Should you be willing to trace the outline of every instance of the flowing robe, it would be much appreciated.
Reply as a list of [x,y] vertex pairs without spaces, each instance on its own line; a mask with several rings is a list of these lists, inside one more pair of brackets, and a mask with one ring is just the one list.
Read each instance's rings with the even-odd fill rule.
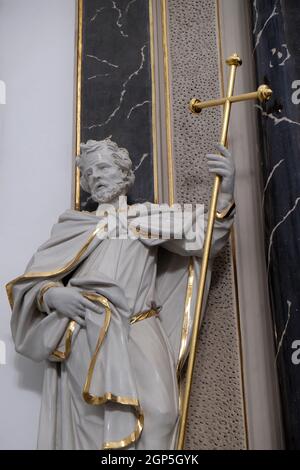
[[[190,336],[192,328],[203,242],[203,232],[192,249],[186,239],[161,238],[161,229],[153,222],[153,228],[157,235],[152,238],[141,237],[141,233],[149,228],[143,213],[128,219],[139,239],[111,239],[98,236],[104,229],[107,220],[90,213],[66,211],[53,228],[49,241],[42,245],[33,257],[24,274],[7,285],[8,294],[12,307],[12,332],[17,352],[37,361],[46,361],[38,441],[38,449],[112,449],[117,448],[140,449],[175,449],[179,414],[178,378],[183,364],[188,354]],[[99,314],[86,310],[86,328],[81,328],[58,311],[41,312],[37,306],[37,297],[42,286],[48,281],[59,281],[78,290],[99,305]],[[233,218],[216,221],[206,288],[208,292],[213,257],[226,243]],[[162,307],[160,314],[130,325],[132,315],[149,310],[153,303]],[[170,215],[170,211],[164,210],[163,219]],[[176,237],[175,228],[171,236]]]

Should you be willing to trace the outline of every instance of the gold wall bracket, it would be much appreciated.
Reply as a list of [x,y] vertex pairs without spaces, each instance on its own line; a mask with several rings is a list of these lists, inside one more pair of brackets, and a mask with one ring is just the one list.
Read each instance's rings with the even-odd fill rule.
[[[216,174],[213,187],[208,215],[206,232],[204,240],[203,253],[195,311],[193,328],[191,336],[190,350],[187,367],[185,388],[182,403],[177,448],[181,451],[184,447],[187,419],[192,383],[199,329],[203,315],[205,289],[214,225],[216,217],[217,202],[222,179]],[[230,68],[227,94],[225,98],[203,102],[195,98],[189,103],[190,110],[194,113],[199,114],[202,109],[214,106],[223,105],[224,107],[222,129],[220,143],[224,146],[226,146],[232,104],[236,102],[244,101],[252,99],[258,99],[261,101],[268,101],[272,95],[272,90],[266,85],[261,85],[256,92],[241,95],[237,96],[233,96],[237,68],[243,64],[238,54],[234,53],[227,59],[226,63]]]

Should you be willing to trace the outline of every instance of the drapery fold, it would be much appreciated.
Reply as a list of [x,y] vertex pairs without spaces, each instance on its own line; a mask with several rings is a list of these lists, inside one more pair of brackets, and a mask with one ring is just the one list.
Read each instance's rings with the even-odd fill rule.
[[[12,307],[12,331],[17,351],[36,361],[47,360],[40,423],[39,448],[87,448],[89,440],[86,433],[87,425],[97,430],[94,443],[95,448],[105,448],[109,449],[135,446],[142,433],[144,420],[128,350],[129,318],[136,313],[128,306],[126,289],[120,287],[115,280],[101,272],[89,270],[82,276],[75,271],[103,242],[101,235],[107,222],[105,218],[84,212],[68,211],[62,215],[52,231],[50,240],[40,247],[31,260],[24,274],[7,285],[7,291]],[[159,314],[174,361],[174,368],[180,368],[187,356],[197,289],[203,237],[194,246],[191,257],[184,240],[159,238],[159,208],[152,228],[156,237],[140,239],[133,242],[151,248],[161,245],[171,251],[161,250],[157,260],[157,276],[155,286],[155,299],[163,308]],[[82,329],[59,312],[51,311],[48,315],[38,309],[36,299],[45,280],[60,281],[65,285],[72,287],[99,304],[99,314],[86,311],[86,328]],[[217,223],[213,241],[218,250],[224,245],[232,220]],[[137,216],[129,218],[130,222],[142,232],[147,228],[147,215],[140,212]],[[66,421],[59,424],[59,414]],[[207,288],[209,284],[211,267],[210,265]],[[60,361],[56,365],[48,360]],[[64,432],[64,426],[68,426],[68,432]]]

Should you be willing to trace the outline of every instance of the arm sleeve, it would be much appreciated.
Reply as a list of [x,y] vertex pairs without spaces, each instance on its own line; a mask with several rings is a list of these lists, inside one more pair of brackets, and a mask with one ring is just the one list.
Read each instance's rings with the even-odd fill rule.
[[[203,253],[204,237],[206,232],[208,215],[204,214],[204,232],[199,236],[195,242],[190,242],[187,238],[166,240],[161,244],[165,249],[173,253],[183,256],[191,256],[202,257]],[[234,218],[234,211],[229,217],[221,220],[216,219],[214,225],[210,255],[210,258],[214,258],[226,244],[229,238],[230,233]]]

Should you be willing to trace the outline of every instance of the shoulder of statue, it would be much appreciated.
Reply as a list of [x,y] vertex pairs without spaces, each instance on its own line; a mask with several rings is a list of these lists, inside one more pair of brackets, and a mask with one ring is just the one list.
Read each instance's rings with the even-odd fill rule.
[[68,209],[60,215],[57,222],[53,227],[51,232],[51,236],[54,236],[69,232],[74,234],[78,233],[87,232],[95,227],[100,220],[94,214],[87,212],[83,211],[79,211]]
[[70,221],[71,222],[77,222],[75,221],[81,222],[87,220],[96,221],[97,217],[96,217],[95,213],[90,212],[86,211],[81,211],[70,209],[68,209],[61,214],[58,219],[58,223],[62,223]]

